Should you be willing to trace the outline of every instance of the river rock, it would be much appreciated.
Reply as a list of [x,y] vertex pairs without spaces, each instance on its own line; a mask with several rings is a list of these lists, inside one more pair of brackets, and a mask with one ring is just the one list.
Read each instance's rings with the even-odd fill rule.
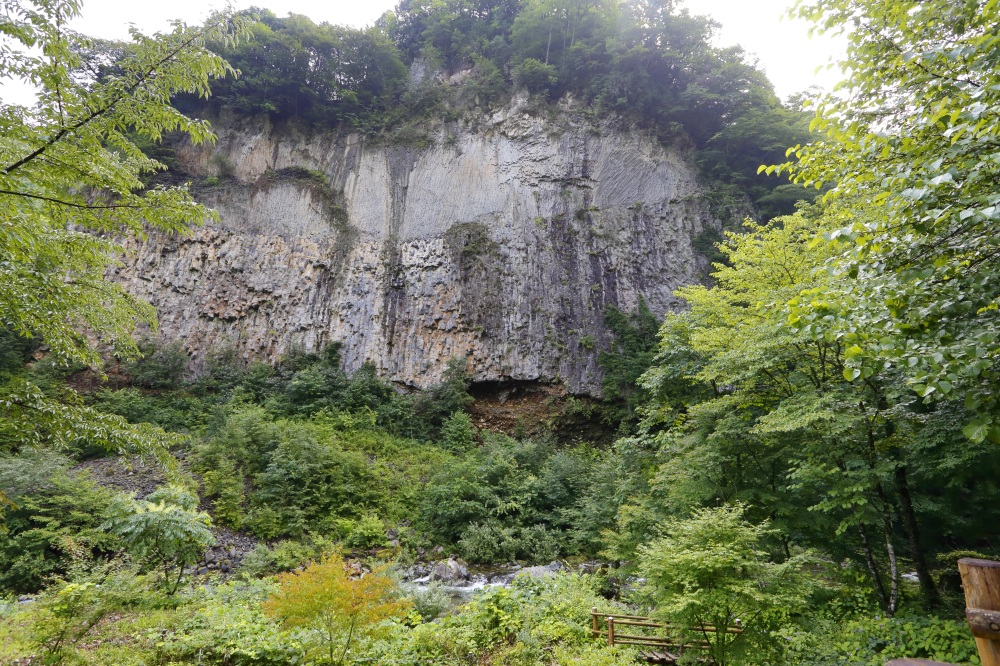
[[550,563],[551,564],[524,568],[517,572],[518,576],[526,576],[538,578],[553,576],[558,572],[564,569],[564,565],[556,560]]
[[451,584],[460,583],[469,580],[469,576],[466,563],[459,559],[454,558],[450,558],[434,565],[433,569],[430,575],[431,580]]

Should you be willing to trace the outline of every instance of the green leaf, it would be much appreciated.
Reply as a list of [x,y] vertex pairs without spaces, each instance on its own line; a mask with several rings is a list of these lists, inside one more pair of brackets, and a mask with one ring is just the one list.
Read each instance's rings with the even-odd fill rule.
[[989,433],[991,423],[977,420],[965,426],[962,431],[965,436],[972,441],[978,443],[984,441],[987,437]]

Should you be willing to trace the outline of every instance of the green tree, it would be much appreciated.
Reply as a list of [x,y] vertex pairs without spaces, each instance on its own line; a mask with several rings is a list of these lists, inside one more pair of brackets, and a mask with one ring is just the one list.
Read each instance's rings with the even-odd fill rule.
[[[632,548],[649,526],[699,505],[746,502],[755,520],[769,519],[780,532],[786,556],[794,545],[820,548],[837,560],[852,559],[869,572],[873,595],[890,615],[900,606],[900,564],[909,559],[917,573],[926,603],[935,604],[939,597],[931,570],[933,552],[955,538],[971,547],[989,531],[976,526],[996,491],[988,447],[955,438],[966,408],[956,401],[942,402],[929,410],[906,385],[903,375],[891,367],[859,377],[849,364],[860,351],[841,340],[835,321],[816,322],[810,327],[789,326],[789,300],[808,290],[837,287],[850,277],[823,270],[840,253],[837,245],[813,239],[840,223],[837,211],[812,208],[765,226],[749,223],[745,234],[729,234],[720,248],[728,263],[716,265],[713,287],[689,286],[679,291],[691,309],[666,317],[659,361],[643,380],[654,399],[645,411],[644,427],[661,463],[649,482],[654,492],[634,500],[621,512],[620,546]],[[983,496],[944,496],[939,489],[968,483],[979,486]]]
[[[837,268],[854,280],[804,294],[792,318],[805,328],[833,317],[840,321],[838,335],[853,351],[847,372],[853,377],[868,377],[887,367],[897,367],[926,401],[962,399],[973,414],[964,429],[969,440],[1000,442],[1000,394],[996,390],[1000,372],[1000,308],[996,286],[1000,281],[1000,237],[995,233],[1000,215],[1000,167],[995,155],[1000,136],[1000,37],[995,29],[1000,19],[1000,5],[994,2],[955,2],[948,0],[824,0],[802,2],[796,13],[817,22],[820,29],[848,34],[847,80],[819,104],[813,126],[826,137],[795,150],[794,160],[771,168],[807,185],[835,184],[827,199],[843,201],[841,228],[830,235],[844,243]],[[857,214],[850,202],[871,201],[874,214]]]
[[189,356],[181,343],[176,341],[163,345],[158,345],[151,339],[147,338],[140,341],[139,349],[142,356],[127,364],[125,369],[131,380],[132,384],[151,389],[175,389],[179,387],[188,366]]
[[103,514],[114,496],[111,491],[96,484],[84,473],[70,473],[70,459],[50,451],[28,450],[16,456],[0,455],[0,490],[15,504],[5,514],[0,531],[0,588],[19,594],[35,594],[53,577],[66,575],[72,559],[79,556],[91,561],[109,557],[122,547],[117,538],[100,529]]
[[[32,109],[0,102],[0,301],[0,319],[6,329],[22,337],[42,339],[58,363],[100,366],[100,344],[127,358],[137,354],[132,334],[139,323],[156,325],[153,310],[104,277],[122,253],[121,238],[150,232],[181,233],[215,214],[194,202],[184,187],[144,187],[144,177],[165,167],[142,152],[137,141],[158,141],[168,132],[182,132],[197,144],[211,139],[208,123],[187,118],[170,105],[171,97],[181,91],[207,97],[211,80],[233,72],[223,59],[204,49],[207,41],[232,41],[245,33],[248,20],[216,15],[203,27],[192,28],[177,22],[170,32],[149,37],[135,32],[112,67],[95,74],[83,66],[87,40],[67,29],[67,23],[80,12],[77,0],[5,0],[0,32],[11,44],[0,61],[0,77],[20,79],[39,87],[38,102]],[[33,384],[17,377],[0,387],[0,427],[8,439],[26,445],[41,443],[65,444],[81,439],[114,450],[160,448],[171,439],[149,426],[129,426],[122,418],[100,414],[82,405],[70,391],[63,400],[53,399]]]
[[[241,78],[222,81],[216,86],[211,106],[216,109],[224,106],[247,114],[266,113],[274,118],[289,119],[325,126],[334,126],[341,122],[354,122],[367,113],[382,111],[393,102],[403,83],[406,73],[395,47],[384,33],[374,28],[364,30],[322,23],[317,25],[306,16],[293,14],[281,19],[266,9],[253,27],[252,39],[237,45],[225,40],[210,42],[209,46],[245,74]],[[183,95],[181,108],[199,108],[205,104],[194,95]]]
[[[165,486],[155,491],[143,501],[120,495],[109,507],[106,521],[102,527],[120,538],[130,553],[142,561],[150,562],[162,572],[164,587],[168,594],[174,594],[182,582],[184,567],[196,563],[207,548],[216,543],[211,531],[211,520],[208,514],[197,510],[198,496],[179,486]],[[176,568],[175,578],[170,577]]]
[[[662,526],[664,535],[639,549],[639,570],[646,579],[645,588],[655,602],[659,616],[684,628],[687,637],[707,640],[713,663],[723,666],[739,662],[739,657],[749,652],[759,659],[776,649],[773,630],[788,622],[789,618],[804,608],[811,584],[801,570],[806,560],[802,557],[792,557],[780,563],[769,561],[766,554],[767,542],[773,535],[767,524],[753,525],[744,520],[744,507],[736,505],[695,510],[690,518],[670,520]],[[728,633],[720,629],[740,624],[740,633]],[[707,631],[708,626],[720,631]]]
[[602,389],[604,399],[611,403],[613,412],[609,417],[618,422],[622,428],[632,425],[631,421],[636,407],[648,398],[638,380],[651,366],[656,355],[660,319],[651,311],[641,298],[637,310],[632,313],[625,313],[613,307],[607,307],[604,314],[604,324],[614,336],[613,349],[599,353],[598,362],[604,374]]

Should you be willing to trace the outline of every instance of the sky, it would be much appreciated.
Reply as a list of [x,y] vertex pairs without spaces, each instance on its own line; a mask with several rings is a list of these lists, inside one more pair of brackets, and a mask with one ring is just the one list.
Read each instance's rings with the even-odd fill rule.
[[[685,0],[685,5],[692,13],[709,15],[722,24],[716,39],[719,46],[738,44],[756,56],[782,99],[815,86],[828,90],[839,80],[839,68],[825,66],[842,58],[845,50],[844,41],[808,35],[809,23],[784,18],[784,13],[796,0]],[[290,12],[306,15],[315,21],[363,27],[372,23],[385,11],[393,7],[397,0],[235,0],[229,3],[224,0],[131,0],[83,0],[81,16],[73,22],[72,27],[82,33],[106,39],[127,39],[130,23],[146,33],[167,29],[170,20],[179,18],[188,23],[200,23],[212,9],[222,9],[228,4],[236,8],[252,6],[269,8],[281,17]],[[9,103],[30,103],[32,91],[20,83],[0,82],[0,99]]]

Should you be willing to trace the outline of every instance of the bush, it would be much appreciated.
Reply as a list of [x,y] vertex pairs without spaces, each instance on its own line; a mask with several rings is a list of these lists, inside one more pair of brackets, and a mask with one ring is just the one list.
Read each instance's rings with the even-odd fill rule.
[[205,374],[197,380],[196,386],[199,390],[227,394],[239,385],[244,379],[247,369],[247,363],[232,346],[225,346],[208,351],[206,355],[203,369]]
[[592,643],[590,631],[591,609],[595,607],[604,611],[621,613],[623,609],[597,595],[598,582],[594,577],[560,573],[550,577],[536,578],[524,575],[516,577],[509,587],[490,588],[475,597],[461,613],[474,628],[480,647],[487,648],[504,643],[520,642],[540,648],[560,644],[567,646],[584,646]]
[[[383,620],[404,615],[410,608],[410,602],[397,596],[394,579],[384,575],[384,571],[377,568],[360,577],[352,577],[349,565],[338,555],[334,554],[300,571],[281,574],[278,578],[279,586],[264,604],[265,613],[280,620],[288,628],[311,628],[318,631],[318,655],[328,657],[329,663],[343,663],[354,638],[374,633]],[[340,653],[340,658],[335,662],[335,653]]]
[[478,648],[475,638],[475,629],[458,616],[448,616],[430,623],[421,624],[385,643],[377,646],[377,654],[386,656],[385,662],[405,666],[423,666],[427,664],[438,664],[452,666],[474,666],[479,663],[476,657]]
[[979,664],[975,642],[964,621],[919,616],[888,618],[873,616],[848,620],[810,619],[807,628],[787,628],[781,633],[788,645],[786,663],[790,666],[839,666],[843,664],[862,666],[881,666],[888,661],[899,658],[927,659],[954,664]]
[[368,549],[387,545],[386,528],[385,524],[378,516],[371,514],[366,514],[356,521],[349,521],[344,540],[346,546],[354,548]]
[[[198,497],[180,486],[164,486],[140,501],[124,496],[116,497],[107,511],[108,518],[102,527],[117,535],[133,556],[158,568],[163,576],[162,585],[169,595],[175,593],[181,582],[185,566],[194,564],[215,541],[210,529],[211,521],[207,513],[197,511]],[[171,577],[173,568],[177,572]]]
[[231,460],[221,460],[219,469],[206,471],[202,476],[203,495],[206,500],[214,500],[212,506],[215,519],[220,523],[236,529],[240,529],[245,519],[244,498],[244,488],[245,480],[241,472],[237,471]]
[[[585,504],[593,487],[599,486],[594,476],[600,456],[581,449],[557,450],[552,443],[521,440],[483,432],[483,446],[443,465],[430,480],[422,495],[421,516],[433,536],[444,543],[461,543],[464,555],[475,561],[496,561],[516,558],[532,561],[549,561],[560,555],[580,552],[576,545],[584,542],[570,533],[586,514]],[[615,506],[608,510],[608,520],[614,517]]]
[[469,415],[464,412],[455,412],[444,421],[442,428],[442,443],[450,450],[458,452],[467,451],[475,446],[477,432]]
[[426,623],[439,617],[456,603],[448,592],[443,589],[440,583],[433,582],[424,587],[410,586],[405,593],[411,601],[414,609]]
[[273,545],[259,544],[242,560],[240,571],[247,576],[258,577],[290,571],[317,560],[334,551],[334,542],[321,536],[311,535],[302,541],[284,540]]
[[552,86],[559,82],[555,67],[544,63],[534,58],[525,58],[514,68],[514,77],[515,83],[528,89],[530,93],[541,94],[547,94]]
[[459,548],[466,559],[474,563],[486,563],[507,562],[515,560],[538,561],[551,561],[560,555],[560,536],[539,525],[524,527],[505,527],[495,520],[471,525],[465,530],[459,544]]
[[155,395],[144,394],[136,388],[127,388],[118,390],[101,390],[91,398],[96,408],[102,411],[120,415],[131,423],[150,423],[161,427],[169,431],[185,433],[200,430],[206,425],[212,406],[208,401],[180,392],[166,392]]
[[320,412],[307,419],[273,419],[264,409],[242,404],[214,425],[208,437],[195,449],[194,466],[205,482],[206,494],[221,507],[228,507],[238,515],[239,493],[245,491],[246,514],[239,524],[261,538],[272,539],[286,536],[300,538],[309,533],[348,538],[359,522],[368,536],[354,535],[352,544],[384,545],[384,526],[376,533],[377,525],[363,517],[376,515],[390,524],[413,518],[424,480],[447,454],[437,447],[396,438],[376,428],[371,411],[356,414]]
[[719,632],[709,635],[709,653],[714,663],[724,666],[742,658],[752,658],[766,664],[781,647],[776,645],[774,630],[790,623],[790,618],[804,608],[811,585],[802,572],[805,562],[803,557],[793,557],[781,563],[769,562],[765,556],[765,541],[773,532],[765,525],[752,525],[744,520],[744,507],[739,505],[695,510],[689,519],[668,521],[661,527],[666,535],[639,548],[639,572],[646,579],[645,590],[657,605],[660,617],[692,632],[703,626],[726,627],[742,621],[742,634]]
[[37,600],[38,606],[32,615],[31,638],[41,652],[42,663],[55,666],[69,659],[82,662],[76,658],[75,645],[87,635],[110,610],[100,599],[99,588],[92,582],[61,584]]
[[0,457],[0,491],[16,502],[16,506],[6,510],[4,530],[0,530],[0,589],[19,594],[38,592],[48,578],[66,574],[73,557],[110,558],[121,546],[120,540],[100,529],[104,513],[112,501],[113,492],[97,485],[84,473],[71,473],[67,459],[53,452],[28,449],[18,456]]
[[42,664],[51,665],[66,663],[90,663],[77,651],[76,646],[94,630],[101,621],[113,611],[121,611],[133,606],[143,597],[137,572],[120,561],[115,561],[89,569],[81,561],[71,580],[57,580],[35,600],[28,619],[28,633],[31,641],[39,652]]
[[158,639],[158,650],[166,663],[195,663],[234,666],[283,666],[289,664],[303,663],[305,652],[303,631],[285,631],[262,612],[261,603],[275,588],[269,580],[223,584],[214,589],[204,604],[177,628]]
[[[309,424],[284,423],[277,446],[272,453],[266,467],[253,477],[255,489],[251,499],[251,524],[260,536],[268,538],[282,535],[301,536],[310,530],[329,533],[336,530],[335,518],[356,516],[379,503],[381,486],[363,454],[342,449],[338,444],[321,437],[321,433]],[[269,533],[260,517],[271,512],[277,517],[276,533]]]
[[135,385],[150,389],[175,389],[179,387],[187,369],[190,358],[180,341],[174,341],[161,346],[151,339],[147,338],[139,342],[141,357],[125,365],[125,370],[131,381]]

